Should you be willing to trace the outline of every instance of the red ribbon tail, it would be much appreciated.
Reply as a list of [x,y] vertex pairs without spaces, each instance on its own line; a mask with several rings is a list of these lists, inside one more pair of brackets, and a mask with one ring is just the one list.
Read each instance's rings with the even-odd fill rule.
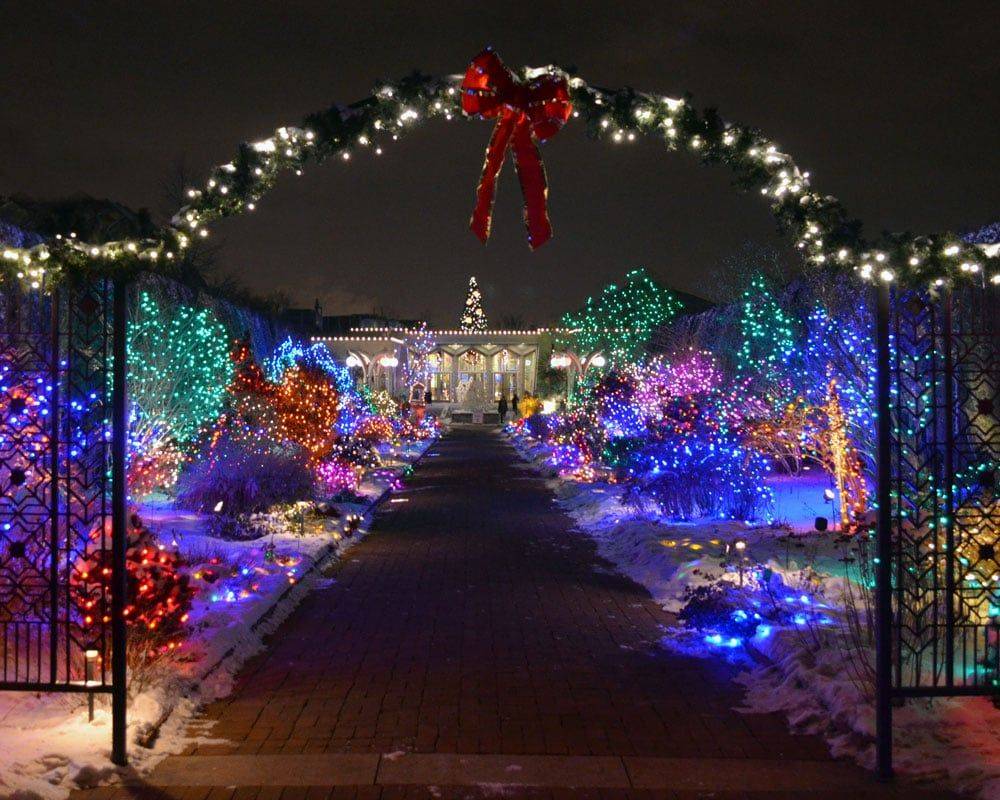
[[470,230],[485,244],[490,234],[495,193],[496,181],[504,161],[511,136],[515,127],[515,118],[505,114],[498,119],[486,151],[486,155],[480,181],[476,193],[476,203],[470,222]]
[[528,122],[523,119],[514,131],[512,145],[516,169],[524,198],[524,217],[530,248],[535,250],[551,238],[552,231],[547,209],[547,182],[544,168],[539,151],[531,136]]

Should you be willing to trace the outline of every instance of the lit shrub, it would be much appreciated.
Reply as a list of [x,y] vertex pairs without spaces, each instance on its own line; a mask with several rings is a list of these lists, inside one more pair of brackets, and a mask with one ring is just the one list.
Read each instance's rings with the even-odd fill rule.
[[191,452],[195,443],[223,411],[227,388],[234,373],[234,364],[230,357],[227,330],[212,311],[184,305],[171,306],[147,292],[142,292],[133,319],[128,322],[128,396],[130,401],[129,436],[129,484],[133,495],[138,496],[158,488],[171,488],[184,457]]
[[677,618],[688,628],[727,641],[748,639],[755,635],[765,619],[758,609],[760,603],[754,599],[750,591],[724,581],[686,589],[685,602]]
[[672,441],[649,444],[630,454],[624,474],[627,486],[623,500],[633,507],[644,508],[651,504],[667,517],[681,520],[709,516],[746,520],[759,518],[771,507],[772,495],[763,482],[770,466],[763,457],[740,446],[706,438],[691,436]]
[[550,431],[550,417],[539,413],[524,417],[524,428],[530,436],[543,441],[547,439]]
[[258,453],[232,442],[225,442],[214,446],[210,457],[198,461],[183,472],[178,482],[177,502],[181,507],[201,511],[211,511],[218,507],[226,514],[249,513],[263,511],[274,505],[310,498],[312,488],[312,475],[303,456],[296,451]]
[[[188,634],[188,621],[195,590],[190,584],[184,561],[177,551],[159,545],[153,535],[138,516],[133,514],[128,521],[125,565],[128,575],[124,614],[129,631],[128,661],[131,668],[135,669],[147,666],[164,656],[174,653],[181,647]],[[105,640],[102,633],[111,622],[110,604],[112,571],[111,525],[109,521],[91,531],[89,548],[76,559],[70,574],[70,593],[77,639],[87,648],[100,649]],[[111,653],[99,652],[105,662]]]
[[278,429],[277,435],[280,440],[301,448],[305,451],[311,463],[316,464],[330,454],[336,439],[335,427],[339,413],[339,395],[333,378],[321,370],[311,367],[296,366],[286,371],[275,395]]
[[344,491],[356,492],[360,482],[359,469],[349,461],[340,458],[336,458],[320,463],[316,468],[316,474],[319,486],[323,491],[325,495],[336,495]]

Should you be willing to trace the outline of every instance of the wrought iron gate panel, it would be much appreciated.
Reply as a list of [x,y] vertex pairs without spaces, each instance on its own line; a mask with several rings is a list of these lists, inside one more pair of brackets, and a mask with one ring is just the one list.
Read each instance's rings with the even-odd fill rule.
[[[92,679],[107,684],[110,664],[110,581],[102,576],[83,577],[81,566],[95,549],[111,551],[110,490],[110,432],[112,288],[109,281],[100,281],[80,287],[65,305],[62,330],[65,384],[69,393],[65,403],[70,412],[62,415],[63,430],[61,440],[63,473],[60,477],[65,495],[63,529],[70,534],[66,542],[67,560],[62,580],[65,585],[73,584],[86,589],[95,606],[89,610],[97,627],[83,626],[72,618],[74,604],[67,599],[66,606],[67,653],[97,651],[102,669],[93,672]],[[87,612],[75,609],[77,616]]]
[[964,674],[965,684],[977,688],[984,685],[995,689],[1000,671],[1000,557],[997,553],[1000,536],[1000,500],[996,493],[996,469],[1000,460],[1000,420],[997,415],[1000,387],[1000,290],[995,289],[984,291],[964,290],[954,294],[952,327],[955,395],[954,468],[954,503],[951,521],[957,561],[955,618],[961,636],[955,637],[963,650],[955,655],[975,665],[971,674]]
[[52,649],[49,621],[55,596],[50,590],[52,579],[52,463],[47,442],[52,430],[47,418],[50,397],[42,385],[36,399],[37,379],[49,381],[55,370],[53,335],[44,322],[52,316],[46,302],[27,303],[14,293],[3,296],[3,339],[0,348],[0,389],[3,393],[0,423],[0,486],[3,492],[0,509],[0,621],[4,653],[3,682],[39,682],[50,678],[43,674],[42,650]]
[[[50,295],[26,295],[9,288],[0,298],[0,482],[0,640],[3,669],[0,688],[76,691],[110,691],[110,581],[104,576],[91,576],[81,567],[96,548],[110,548],[110,448],[112,289],[110,282],[101,280],[66,287]],[[93,610],[85,609],[79,595],[86,589],[98,597]],[[94,612],[96,624],[83,624],[86,614]],[[90,661],[88,676],[87,651],[97,651]]]
[[893,695],[901,696],[987,693],[996,690],[1000,659],[997,642],[1000,607],[1000,565],[996,549],[1000,530],[1000,507],[996,495],[996,469],[1000,456],[1000,425],[996,416],[1000,381],[1000,289],[991,286],[940,292],[895,292],[890,313],[891,349],[891,494]]

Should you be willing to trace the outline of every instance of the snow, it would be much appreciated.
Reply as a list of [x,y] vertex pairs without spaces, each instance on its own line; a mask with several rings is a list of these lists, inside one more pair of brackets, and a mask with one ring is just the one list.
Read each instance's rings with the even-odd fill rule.
[[597,544],[599,552],[632,579],[646,587],[666,611],[678,612],[683,604],[685,589],[731,576],[724,565],[732,562],[732,547],[736,540],[746,541],[746,553],[756,563],[766,564],[793,586],[806,580],[805,571],[816,568],[833,578],[845,577],[845,558],[849,553],[849,542],[833,534],[815,535],[814,521],[824,510],[823,490],[829,486],[829,477],[820,473],[795,481],[781,475],[769,482],[776,494],[775,507],[782,512],[782,525],[751,526],[739,521],[707,519],[688,522],[668,522],[652,511],[639,512],[621,503],[622,487],[612,484],[579,482],[558,477],[556,470],[547,464],[548,450],[537,442],[518,438],[513,441],[519,453],[544,475],[560,505]]
[[[852,539],[832,531],[821,533],[815,530],[815,518],[833,516],[823,490],[831,487],[830,477],[816,470],[799,477],[775,476],[768,481],[775,494],[774,518],[781,524],[753,528],[743,523],[708,519],[681,523],[666,521],[650,511],[638,512],[621,504],[621,487],[612,484],[579,482],[560,476],[548,462],[549,447],[527,436],[514,434],[511,441],[529,468],[544,474],[558,504],[597,545],[599,554],[645,588],[665,610],[676,613],[683,608],[688,590],[720,581],[738,582],[741,574],[733,567],[732,546],[737,539],[745,540],[748,559],[772,570],[784,586],[802,590],[827,621],[842,622],[845,591],[852,587],[857,594],[855,567],[851,567]],[[724,658],[745,668],[737,680],[747,689],[743,711],[750,713],[783,712],[794,731],[824,736],[834,756],[854,758],[866,768],[874,768],[873,709],[856,677],[858,661],[847,656],[840,624],[824,628],[810,623],[802,627],[776,627],[749,640],[746,648],[707,647],[703,635],[679,626],[665,636],[663,646],[699,657]],[[987,800],[1000,799],[1000,712],[987,697],[910,701],[894,711],[896,771],[914,779],[944,782],[956,790]],[[874,662],[870,649],[859,656]]]
[[[744,710],[750,713],[784,712],[795,732],[821,735],[826,739],[834,756],[853,758],[870,770],[875,764],[873,708],[845,669],[840,651],[834,647],[817,651],[804,647],[793,631],[781,631],[763,643],[763,651],[773,664],[745,672],[737,679],[747,690]],[[895,771],[915,779],[943,782],[958,791],[987,800],[1000,799],[1000,712],[987,697],[939,698],[932,700],[909,700],[903,707],[893,709]]]
[[[263,637],[285,618],[319,579],[318,572],[309,570],[329,551],[329,539],[282,534],[274,537],[277,553],[295,553],[303,579],[292,585],[280,569],[261,577],[259,591],[239,603],[212,602],[202,585],[191,612],[191,635],[174,662],[155,671],[145,688],[131,701],[128,713],[129,742],[149,733],[163,717],[169,714],[151,749],[130,745],[130,767],[142,773],[166,754],[178,750],[186,740],[182,729],[199,705],[229,693],[237,667],[261,648]],[[94,785],[114,776],[116,770],[110,762],[111,719],[108,695],[97,695],[94,724],[88,723],[86,701],[78,695],[41,695],[21,693],[0,693],[0,737],[5,742],[0,754],[0,797],[62,798],[75,787]],[[196,568],[212,557],[223,566],[238,564],[262,550],[261,542],[222,542],[197,532],[197,521],[184,514],[172,530],[186,529],[183,552]],[[167,512],[147,521],[156,532],[158,523],[173,521]],[[263,624],[257,624],[273,606],[274,610]]]
[[795,532],[815,532],[815,521],[819,516],[828,519],[832,529],[836,516],[835,510],[836,496],[834,491],[834,501],[824,499],[824,490],[835,488],[829,475],[817,468],[806,466],[802,475],[794,477],[786,475],[773,474],[768,478],[767,483],[774,495],[772,515],[775,520],[786,524]]
[[[340,557],[367,532],[368,515],[356,535],[347,540],[339,534],[343,517],[350,513],[367,514],[391,487],[389,475],[365,480],[359,492],[366,502],[362,505],[338,504],[341,517],[308,524],[303,536],[297,523],[280,520],[284,531],[253,541],[226,541],[207,535],[208,515],[174,510],[160,497],[137,509],[144,521],[166,547],[176,541],[195,576],[209,568],[220,575],[213,583],[203,577],[192,580],[199,588],[191,613],[191,633],[180,654],[145,677],[142,688],[133,687],[128,713],[129,773],[143,775],[164,757],[205,736],[191,736],[186,728],[201,705],[229,694],[240,665],[263,648],[264,638],[282,623],[310,590],[325,583],[320,567]],[[86,699],[79,695],[1,692],[0,703],[0,798],[63,800],[73,789],[90,787],[116,780],[120,772],[110,761],[111,731],[110,698],[106,695],[96,696],[94,723],[88,721]],[[427,440],[382,449],[382,462],[399,469],[419,458],[433,443]],[[263,557],[266,544],[274,544],[275,561],[269,562]],[[136,740],[149,737],[149,748],[135,744]],[[230,600],[221,587],[236,587]]]

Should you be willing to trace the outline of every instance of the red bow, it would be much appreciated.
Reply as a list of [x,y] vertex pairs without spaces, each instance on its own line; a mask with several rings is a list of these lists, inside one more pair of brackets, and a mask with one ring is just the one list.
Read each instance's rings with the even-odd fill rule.
[[524,214],[530,248],[535,249],[551,238],[552,232],[547,211],[547,186],[544,168],[535,142],[547,140],[558,132],[569,117],[572,110],[566,78],[550,73],[520,83],[492,49],[486,49],[471,62],[462,84],[462,107],[465,114],[499,118],[488,146],[470,228],[484,244],[489,239],[496,181],[509,146],[512,152],[524,199]]

